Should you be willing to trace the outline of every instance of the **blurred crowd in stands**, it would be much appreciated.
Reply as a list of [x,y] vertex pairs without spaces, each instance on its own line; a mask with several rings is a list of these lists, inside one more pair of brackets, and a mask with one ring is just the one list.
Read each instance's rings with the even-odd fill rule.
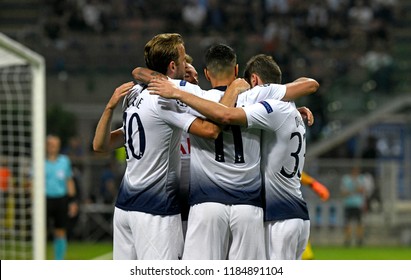
[[[202,51],[211,43],[221,41],[233,46],[237,52],[240,69],[251,56],[261,52],[272,55],[283,70],[283,82],[289,82],[300,76],[311,76],[320,82],[321,88],[316,96],[307,101],[316,118],[316,123],[311,132],[311,140],[316,140],[321,134],[327,121],[326,106],[323,95],[334,87],[347,91],[354,88],[363,92],[387,93],[394,89],[393,71],[395,63],[392,53],[392,29],[396,26],[399,13],[397,0],[268,0],[196,0],[162,1],[127,0],[120,1],[96,0],[46,0],[47,4],[41,24],[43,32],[49,45],[65,52],[97,47],[95,43],[102,49],[107,48],[107,56],[142,56],[143,44],[155,34],[165,32],[177,32],[182,34],[185,39],[187,52],[194,58],[194,64],[197,68],[202,69]],[[63,58],[56,60],[56,71],[65,70],[66,64],[73,63],[74,59]],[[114,67],[111,59],[107,59],[106,68]],[[114,48],[117,44],[122,46],[118,49]],[[96,58],[99,64],[104,60]]]
[[[329,116],[348,106],[362,106],[374,104],[368,100],[380,95],[391,96],[396,86],[394,77],[395,59],[392,52],[393,44],[393,29],[397,26],[402,12],[396,0],[224,0],[189,0],[167,1],[125,0],[47,0],[40,22],[44,40],[36,41],[47,46],[48,61],[55,61],[52,70],[65,73],[77,69],[84,69],[85,65],[101,65],[92,69],[106,70],[122,64],[124,73],[128,74],[135,65],[130,65],[130,61],[143,64],[143,45],[155,34],[165,32],[177,32],[182,34],[186,42],[186,50],[194,59],[195,68],[202,69],[203,51],[212,42],[223,42],[233,46],[237,53],[241,76],[242,67],[249,58],[258,53],[265,53],[273,56],[282,69],[284,84],[302,76],[310,76],[319,81],[321,86],[317,93],[302,102],[311,109],[315,117],[315,125],[309,129],[308,141],[315,141],[322,138],[335,128],[330,123]],[[200,76],[200,85],[206,88],[209,84]],[[59,50],[57,56],[51,57],[53,51],[49,48]],[[345,97],[357,102],[342,103]],[[69,66],[76,62],[80,64],[79,68]],[[331,92],[337,92],[338,96],[333,96]]]
[[[218,40],[224,40],[233,45],[240,54],[244,49],[253,54],[257,52],[271,53],[279,62],[286,75],[285,81],[299,74],[293,73],[291,62],[319,65],[311,68],[310,74],[317,76],[330,75],[323,68],[332,67],[337,76],[347,71],[353,61],[361,63],[372,71],[377,71],[379,67],[389,64],[391,36],[391,29],[396,23],[397,9],[396,0],[315,0],[311,1],[297,0],[197,0],[162,1],[126,0],[120,1],[94,0],[46,0],[47,4],[41,24],[45,35],[60,48],[68,47],[75,33],[90,33],[99,35],[107,42],[118,36],[125,42],[134,38],[125,32],[136,33],[148,33],[150,37],[158,32],[179,32],[188,40],[192,37],[202,40],[201,45]],[[381,61],[374,61],[379,57],[373,53],[385,53]],[[332,61],[324,61],[324,57],[331,57]],[[332,56],[327,55],[327,51],[332,51]],[[327,62],[332,66],[323,64]]]

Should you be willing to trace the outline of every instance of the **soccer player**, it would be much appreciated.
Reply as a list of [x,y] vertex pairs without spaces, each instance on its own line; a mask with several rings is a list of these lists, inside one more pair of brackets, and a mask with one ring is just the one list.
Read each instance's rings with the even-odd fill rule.
[[[254,130],[240,130],[241,134],[246,134],[247,132],[254,131],[254,136],[252,139],[256,142],[245,142],[244,147],[255,147],[251,155],[245,152],[247,149],[240,150],[244,153],[244,158],[248,160],[252,159],[252,161],[247,161],[247,163],[251,163],[251,167],[245,164],[238,164],[236,165],[232,164],[230,165],[230,161],[224,164],[216,165],[215,163],[215,168],[206,173],[207,174],[217,173],[220,178],[211,178],[211,180],[216,180],[218,183],[218,179],[222,178],[223,171],[224,165],[230,166],[230,167],[226,172],[231,175],[227,177],[231,180],[225,180],[225,182],[229,182],[226,188],[233,193],[235,193],[235,191],[242,192],[242,194],[246,194],[246,187],[254,186],[243,182],[250,182],[250,178],[253,178],[254,182],[259,182],[256,184],[262,184],[259,180],[260,173],[259,168],[259,160],[260,154],[259,138],[260,130]],[[215,213],[210,210],[216,211],[220,207],[223,211],[216,213],[224,213],[224,206],[231,210],[231,212],[235,213],[235,208],[236,204],[231,201],[228,204],[227,197],[227,193],[229,193],[227,190],[216,199],[216,194],[218,190],[222,188],[223,185],[214,183],[213,188],[206,189],[207,185],[205,184],[198,186],[197,189],[200,189],[202,194],[209,192],[209,197],[202,196],[203,201],[195,201],[194,204],[191,200],[191,205],[189,220],[189,226],[187,234],[187,237],[191,236],[190,235],[190,229],[192,226],[190,223],[192,215],[193,211],[200,211],[201,215],[193,221],[195,222],[196,228],[200,228],[200,226],[204,224],[199,222],[201,217],[208,213],[208,218],[213,213]],[[244,99],[238,98],[237,106],[248,103],[246,102],[254,103],[256,100],[256,98],[262,98],[262,93],[264,89],[275,88],[279,92],[281,92],[281,98],[287,91],[293,92],[297,91],[302,92],[306,94],[314,92],[315,87],[311,86],[317,82],[309,79],[304,80],[302,79],[295,83],[280,86],[280,85],[271,86],[259,87],[254,91],[250,92],[252,94],[241,95]],[[245,206],[255,206],[245,199],[240,200],[241,196],[237,196],[237,203],[243,210]],[[218,46],[216,52],[221,55],[221,57],[225,58],[230,57],[222,50],[225,47],[220,45],[218,49]],[[187,238],[186,243],[184,255],[186,256],[186,250],[188,250],[198,254],[195,250],[189,250],[190,246],[190,240],[191,239]],[[254,189],[254,193],[250,192],[246,195],[249,198],[257,192],[260,197],[260,190],[259,186]],[[197,241],[192,243],[194,249],[194,244],[199,242],[200,235],[199,233],[205,231],[204,227],[202,230],[197,230],[198,233],[193,235],[198,236]],[[190,199],[193,196],[191,192],[195,192],[197,190],[193,187],[196,183],[192,181],[191,185]],[[210,68],[207,64],[205,71],[206,77],[210,78]],[[226,226],[219,225],[218,229],[223,229],[226,231],[222,233],[229,232]],[[246,250],[242,247],[246,246],[247,242],[242,242],[246,244],[239,244],[239,249]],[[198,174],[201,174],[200,170],[198,173],[192,173],[192,179],[194,179],[193,174],[194,174],[195,178],[198,178]],[[243,215],[243,219],[247,216],[245,214],[251,215],[249,214],[253,211],[248,210]],[[242,230],[243,235],[241,236],[244,241],[246,236],[246,231]],[[232,217],[228,216],[229,229],[231,224],[229,219]],[[248,223],[244,219],[243,222],[243,226]],[[215,202],[213,204],[208,203],[206,200]],[[230,147],[226,148],[224,145],[224,151],[230,149]],[[209,207],[205,210],[202,210],[201,207]],[[192,159],[194,154],[194,147],[192,150]],[[215,64],[214,68],[221,64],[221,61],[219,64]],[[231,146],[238,145],[239,141],[238,143],[231,144]],[[203,164],[205,156],[201,157]],[[235,237],[233,236],[233,244],[235,244]],[[224,143],[227,137],[224,134]],[[251,247],[247,250],[256,250]],[[226,199],[226,201],[221,201],[221,198]],[[220,202],[215,203],[218,199],[220,199]],[[234,226],[238,226],[242,225],[239,223]],[[248,140],[243,138],[242,141],[246,141]],[[257,244],[255,243],[251,242],[248,244]],[[253,169],[257,166],[257,170]],[[238,186],[242,186],[239,190]],[[246,258],[243,254],[242,258]],[[253,236],[256,238],[257,234]],[[236,138],[237,141],[240,138]],[[214,238],[218,238],[218,234],[217,236]],[[236,151],[239,152],[238,148]],[[230,155],[227,156],[229,159]],[[243,179],[245,178],[249,181]],[[205,224],[210,224],[210,222]],[[256,216],[255,211],[254,214]],[[234,234],[236,233],[234,230]]]
[[190,55],[186,54],[186,64],[184,80],[185,80],[193,84],[198,85],[199,83],[198,77],[198,73],[194,66],[193,65],[193,59]]
[[46,139],[46,161],[45,166],[46,198],[47,208],[46,206],[47,222],[50,226],[53,226],[54,250],[54,256],[56,260],[64,260],[67,249],[67,226],[69,217],[76,216],[78,208],[76,203],[73,199],[76,193],[75,184],[70,160],[66,155],[60,154],[61,142],[60,137],[53,135],[48,135]]
[[[181,155],[181,167],[180,190],[180,201],[183,231],[184,237],[185,237],[187,227],[187,223],[189,208],[188,200],[189,192],[190,166],[190,152],[191,148],[190,143],[189,133],[183,132],[181,139],[181,149],[180,147]],[[186,54],[186,63],[184,79],[186,81],[193,84],[198,85],[198,73],[193,65],[192,66],[193,61],[192,57]]]
[[[280,245],[275,240],[279,240],[278,236],[285,239],[287,232],[283,233],[278,229],[278,223],[290,224],[291,221],[278,222],[274,223],[267,220],[265,224],[266,230],[267,253],[269,259],[298,259],[302,258],[301,245],[299,249],[298,242],[306,240],[304,234],[300,240],[299,238],[292,240],[286,240]],[[261,54],[253,57],[248,61],[245,70],[244,77],[252,86],[259,85],[266,83],[281,83],[282,75],[280,68],[271,56]],[[328,189],[303,171],[301,173],[301,182],[303,185],[310,186],[323,200],[327,200],[329,196]],[[307,240],[308,250],[307,252],[305,247],[304,249],[305,254],[312,253],[311,246]],[[269,244],[273,244],[273,240],[276,245],[274,249]],[[275,214],[271,220],[277,220]],[[277,73],[277,75],[273,75],[273,73]],[[266,131],[262,133],[265,135]],[[266,197],[266,203],[268,203]],[[273,232],[274,234],[270,236]]]
[[[119,86],[114,92],[106,106],[97,126],[93,143],[93,147],[96,152],[108,152],[120,147],[125,146],[127,157],[126,169],[119,191],[115,205],[113,221],[113,259],[178,259],[182,257],[183,239],[178,193],[180,174],[180,146],[181,134],[183,130],[195,134],[216,139],[221,129],[214,124],[200,119],[186,112],[188,107],[177,100],[168,100],[150,95],[143,85],[128,82]],[[173,33],[155,35],[145,46],[144,55],[147,67],[151,68],[172,78],[183,79],[185,72],[185,53],[184,42],[180,34]],[[123,126],[111,132],[111,124],[114,110],[123,98]]]
[[[207,117],[217,122],[225,125],[232,124],[238,124],[249,129],[256,128],[265,130],[262,135],[262,166],[265,189],[265,221],[267,254],[269,259],[300,259],[309,237],[309,217],[307,207],[300,190],[300,177],[304,162],[305,146],[305,123],[292,102],[282,102],[272,99],[268,99],[256,104],[243,107],[229,108],[189,94],[174,87],[167,80],[153,80],[149,86],[149,90],[167,98],[176,98],[202,113]],[[316,91],[319,85],[314,79],[299,79],[299,83],[310,81],[312,93]],[[262,80],[251,72],[250,79],[256,84]],[[254,87],[246,95],[251,96],[253,91],[261,87]],[[238,97],[238,104],[245,92]],[[259,71],[268,70],[263,66]],[[281,71],[278,75],[281,79]]]
[[[190,209],[183,259],[265,259],[263,236],[262,210],[260,196],[260,176],[258,166],[259,156],[254,152],[255,147],[254,143],[259,136],[259,131],[253,130],[243,131],[238,127],[226,127],[215,141],[194,136],[190,137],[192,147],[191,152]],[[228,46],[219,44],[211,47],[206,51],[204,75],[211,82],[212,90],[207,91],[204,97],[217,102],[221,99],[227,86],[238,76],[238,66],[234,50]]]

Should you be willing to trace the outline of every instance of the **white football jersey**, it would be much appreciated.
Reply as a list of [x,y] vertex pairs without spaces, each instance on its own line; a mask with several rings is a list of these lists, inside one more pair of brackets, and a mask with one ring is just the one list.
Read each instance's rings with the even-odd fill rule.
[[180,199],[181,211],[182,221],[186,221],[188,217],[189,208],[188,201],[189,192],[190,170],[190,155],[191,151],[190,140],[190,136],[188,132],[183,132],[181,138],[180,152],[181,158],[180,186],[179,193]]
[[125,137],[125,146],[127,157],[127,165],[123,179],[120,186],[116,207],[128,211],[139,211],[156,215],[172,215],[181,213],[177,197],[180,181],[180,144],[182,132],[188,130],[195,117],[187,112],[188,107],[181,102],[173,99],[166,99],[156,95],[152,95],[141,85],[135,85],[131,92],[123,102],[123,130]]
[[298,218],[305,220],[309,220],[307,206],[302,196],[300,179],[304,164],[306,147],[306,132],[305,125],[301,116],[293,102],[281,102],[277,100],[267,99],[256,104],[249,106],[243,108],[247,116],[248,127],[262,129],[262,154],[261,167],[263,174],[263,181],[265,189],[265,221],[271,221]]
[[[189,201],[190,205],[206,202],[215,202],[225,204],[247,204],[262,207],[261,190],[260,153],[260,147],[261,129],[248,129],[238,126],[232,125],[224,128],[218,139],[212,140],[190,135],[191,150],[190,179],[190,194]],[[237,106],[245,106],[269,98],[283,99],[287,87],[283,85],[276,85],[272,84],[256,87],[239,95],[237,102]],[[219,102],[224,93],[226,87],[221,87],[205,91],[199,90],[199,87],[176,80],[174,82],[179,85],[180,89],[199,95],[204,98],[212,101]],[[189,111],[194,115],[203,116],[193,110]]]

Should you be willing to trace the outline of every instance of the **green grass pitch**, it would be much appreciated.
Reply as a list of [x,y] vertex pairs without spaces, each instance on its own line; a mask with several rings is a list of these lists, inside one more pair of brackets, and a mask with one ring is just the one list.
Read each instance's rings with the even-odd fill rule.
[[[317,246],[313,245],[314,257],[315,260],[411,260],[411,246],[397,247],[371,247],[369,246],[348,248],[339,246]],[[112,242],[98,243],[90,243],[69,241],[68,245],[68,249],[66,257],[67,260],[79,260],[102,259],[111,259],[112,247]],[[49,243],[47,250],[47,259],[53,259],[52,243]]]

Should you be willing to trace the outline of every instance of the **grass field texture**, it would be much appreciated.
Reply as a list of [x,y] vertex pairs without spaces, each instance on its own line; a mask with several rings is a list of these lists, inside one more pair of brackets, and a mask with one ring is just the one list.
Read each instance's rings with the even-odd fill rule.
[[[357,248],[359,247],[350,248],[334,246],[315,246],[314,244],[313,248],[315,260],[411,260],[411,247],[366,247],[368,246]],[[69,242],[66,260],[79,260],[102,259],[111,259],[112,247],[112,242],[100,243]],[[52,243],[49,243],[47,249],[47,259],[53,259]]]

